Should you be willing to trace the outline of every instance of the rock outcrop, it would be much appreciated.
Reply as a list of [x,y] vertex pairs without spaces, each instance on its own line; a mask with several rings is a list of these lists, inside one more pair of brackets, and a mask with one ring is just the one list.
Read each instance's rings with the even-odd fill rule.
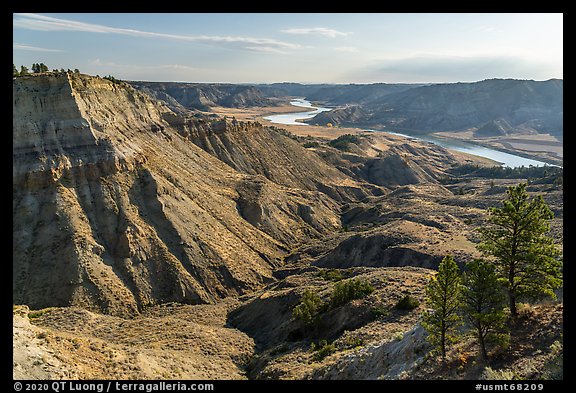
[[135,87],[143,91],[153,97],[165,101],[170,108],[177,111],[182,108],[205,111],[209,110],[211,106],[219,106],[237,108],[241,108],[257,106],[269,106],[273,104],[269,99],[264,97],[262,92],[253,86],[215,83],[207,83],[203,84],[195,83],[161,82],[147,82],[135,81],[130,83]]
[[389,380],[408,379],[417,367],[426,361],[426,356],[433,348],[426,339],[427,333],[419,323],[403,335],[401,339],[368,346],[355,353],[344,357],[338,362],[324,369],[320,369],[313,375],[312,379],[340,380],[344,379],[367,380]]
[[377,186],[367,183],[359,178],[355,181],[325,161],[315,153],[306,149],[288,133],[275,127],[265,127],[256,122],[248,122],[226,119],[212,120],[194,116],[190,117],[167,118],[182,134],[195,144],[240,172],[253,175],[261,175],[275,183],[287,187],[313,191],[321,191],[337,201],[348,201],[383,193]]
[[168,108],[128,85],[85,75],[48,73],[13,79],[13,302],[36,308],[73,305],[111,314],[135,313],[147,305],[168,301],[202,303],[252,290],[272,280],[272,271],[292,244],[338,228],[337,204],[323,193],[280,186],[262,176],[240,173],[194,144],[164,119],[177,116]]

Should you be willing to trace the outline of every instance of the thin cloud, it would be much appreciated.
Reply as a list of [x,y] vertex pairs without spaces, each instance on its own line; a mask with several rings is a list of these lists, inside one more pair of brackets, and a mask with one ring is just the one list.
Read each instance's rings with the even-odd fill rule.
[[472,30],[484,33],[500,33],[503,31],[502,30],[496,27],[488,25],[481,25]]
[[337,31],[337,30],[321,27],[315,27],[313,28],[296,28],[281,30],[281,32],[290,34],[309,35],[319,35],[331,38],[335,38],[339,36],[347,36],[352,33]]
[[194,42],[214,44],[229,45],[243,49],[254,50],[254,48],[265,48],[259,51],[273,52],[271,49],[276,49],[275,53],[284,53],[285,50],[292,50],[300,48],[300,45],[268,38],[247,37],[237,36],[214,36],[202,35],[198,36],[171,34],[145,31],[139,30],[113,27],[109,26],[56,18],[37,14],[22,14],[14,14],[13,26],[17,28],[42,31],[76,31],[103,34],[114,34],[138,37],[167,39]]
[[334,51],[352,53],[357,53],[358,51],[358,49],[354,47],[346,46],[344,47],[336,47],[335,46]]
[[13,49],[18,50],[36,51],[43,52],[62,52],[62,50],[58,49],[43,48],[25,44],[13,43]]
[[98,67],[103,67],[115,69],[120,70],[173,70],[194,71],[198,71],[198,68],[192,67],[186,65],[178,64],[147,65],[124,64],[113,62],[107,61],[103,61],[98,58],[90,62],[90,65]]
[[166,64],[164,65],[160,65],[159,68],[166,69],[178,70],[191,71],[195,71],[193,72],[200,70],[197,68],[179,64]]
[[258,52],[271,53],[286,54],[287,52],[274,47],[268,46],[245,46],[244,49],[252,50],[253,51]]
[[515,78],[538,79],[549,79],[552,66],[543,61],[536,61],[516,56],[478,55],[464,56],[424,55],[413,56],[413,57],[390,59],[381,59],[372,65],[356,70],[347,77],[353,75],[367,81],[403,82],[409,81],[414,82],[440,82],[475,81],[492,78]]

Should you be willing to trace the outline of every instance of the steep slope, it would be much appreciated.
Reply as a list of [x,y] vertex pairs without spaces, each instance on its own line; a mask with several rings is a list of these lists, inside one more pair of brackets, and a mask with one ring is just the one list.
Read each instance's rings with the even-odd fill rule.
[[446,172],[452,167],[464,163],[473,163],[482,165],[482,161],[476,161],[473,156],[462,155],[425,141],[411,140],[388,133],[372,132],[366,132],[356,135],[358,142],[349,144],[346,150],[342,151],[322,144],[315,148],[316,153],[328,163],[357,181],[390,189],[410,184],[436,183],[442,178],[446,176]]
[[226,325],[226,316],[229,309],[234,307],[238,300],[230,298],[216,304],[191,305],[169,304],[151,307],[133,319],[93,313],[76,307],[52,308],[32,312],[25,306],[14,307],[13,326],[13,379],[40,379],[49,380],[72,379],[120,379],[124,380],[143,379],[246,379],[243,367],[253,352],[254,341],[245,334]]
[[475,137],[481,137],[502,136],[507,135],[513,131],[512,126],[502,119],[496,119],[490,121],[486,123],[475,131],[474,134]]
[[281,187],[260,176],[241,174],[181,136],[165,119],[176,116],[173,112],[124,83],[116,84],[100,78],[69,74],[47,74],[13,79],[13,302],[36,307],[76,305],[113,314],[134,313],[145,305],[168,301],[191,303],[211,302],[218,298],[250,291],[271,280],[272,268],[277,265],[288,247],[310,237],[315,237],[339,227],[336,202],[321,193]]
[[324,124],[328,122],[334,124],[379,127],[388,127],[393,129],[416,133],[479,128],[490,122],[497,121],[503,124],[508,123],[515,131],[524,133],[531,132],[549,133],[561,137],[563,128],[563,81],[555,79],[544,81],[501,79],[492,79],[473,83],[439,84],[419,87],[388,95],[363,103],[361,107],[343,108],[328,112],[324,112],[306,122],[313,124]]
[[143,91],[155,98],[165,101],[171,109],[177,110],[181,107],[188,109],[193,109],[206,111],[213,106],[218,106],[238,108],[261,106],[267,106],[271,105],[271,101],[263,96],[263,93],[253,86],[226,84],[212,84],[165,82],[148,82],[134,81],[130,82],[134,87]]
[[[424,308],[425,285],[434,271],[426,269],[410,267],[396,268],[356,268],[334,271],[340,277],[333,280],[325,278],[329,270],[313,268],[304,269],[257,292],[229,314],[228,324],[254,338],[256,352],[247,368],[249,379],[328,379],[327,371],[357,356],[360,347],[368,347],[397,341],[396,337],[411,329],[417,321]],[[307,290],[315,294],[328,305],[337,286],[351,280],[359,280],[369,283],[375,290],[365,297],[348,301],[338,306],[322,308],[317,316],[314,329],[307,327],[292,317],[292,311]],[[400,299],[408,294],[422,302],[420,307],[412,310],[399,310],[394,307]],[[320,352],[313,347],[324,339],[332,345],[332,350],[320,357]],[[393,363],[401,359],[393,357],[389,361]],[[395,369],[403,366],[399,363]],[[355,377],[347,375],[350,380]]]
[[314,152],[305,148],[289,134],[275,127],[265,127],[258,123],[224,119],[212,120],[195,116],[189,117],[165,118],[175,127],[195,144],[240,172],[255,175],[261,175],[277,184],[289,187],[322,192],[339,201],[348,201],[374,194],[381,194],[382,190],[372,184],[355,181],[334,167],[329,165]]

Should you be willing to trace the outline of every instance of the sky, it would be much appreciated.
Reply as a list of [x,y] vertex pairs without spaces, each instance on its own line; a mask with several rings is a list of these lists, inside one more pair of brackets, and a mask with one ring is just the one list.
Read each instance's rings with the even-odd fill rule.
[[206,13],[120,13],[87,13],[29,14],[14,13],[13,18],[13,62],[17,68],[43,62],[51,69],[78,69],[83,73],[102,76],[108,75],[127,80],[197,82],[252,83],[292,82],[309,83],[425,83],[470,82],[493,78],[506,78],[544,80],[563,77],[563,15],[558,13],[405,13],[227,13],[214,14]]

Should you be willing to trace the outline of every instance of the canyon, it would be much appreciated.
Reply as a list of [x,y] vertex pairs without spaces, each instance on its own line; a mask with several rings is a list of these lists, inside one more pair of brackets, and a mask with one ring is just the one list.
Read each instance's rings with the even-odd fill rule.
[[[115,81],[72,72],[51,72],[13,78],[13,371],[15,379],[130,379],[379,379],[473,378],[481,375],[481,368],[441,370],[424,355],[430,350],[418,318],[424,310],[425,285],[445,255],[454,255],[459,265],[478,257],[476,228],[483,226],[487,208],[501,204],[508,187],[526,179],[481,177],[469,169],[493,166],[490,161],[388,133],[357,133],[357,141],[340,150],[324,139],[296,135],[280,127],[209,113],[212,106],[239,108],[269,106],[275,102],[270,91],[227,86],[203,87],[200,95],[191,92],[191,86]],[[309,349],[310,341],[322,338],[303,335],[291,312],[307,289],[328,300],[335,285],[325,274],[336,271],[342,280],[362,279],[371,283],[375,292],[325,313],[323,338],[329,339],[338,349],[320,362]],[[526,352],[540,350],[529,368],[521,354],[502,356],[502,366],[529,378],[557,377],[556,358],[550,345],[562,336],[562,300],[534,305],[521,323],[537,326],[541,337],[530,342],[528,328],[518,338]],[[530,180],[529,193],[542,195],[555,214],[550,231],[556,242],[563,244],[563,192],[560,168]],[[546,126],[519,115],[480,129],[479,134],[521,127],[558,134],[561,124],[553,113],[538,111]],[[317,115],[338,123],[352,122],[354,116],[337,110]],[[421,304],[409,312],[394,307],[406,294],[418,299]],[[378,100],[412,94],[408,86],[394,86]],[[446,130],[471,124],[446,122]],[[428,127],[432,120],[423,116],[417,126]],[[472,352],[471,342],[460,349]]]

